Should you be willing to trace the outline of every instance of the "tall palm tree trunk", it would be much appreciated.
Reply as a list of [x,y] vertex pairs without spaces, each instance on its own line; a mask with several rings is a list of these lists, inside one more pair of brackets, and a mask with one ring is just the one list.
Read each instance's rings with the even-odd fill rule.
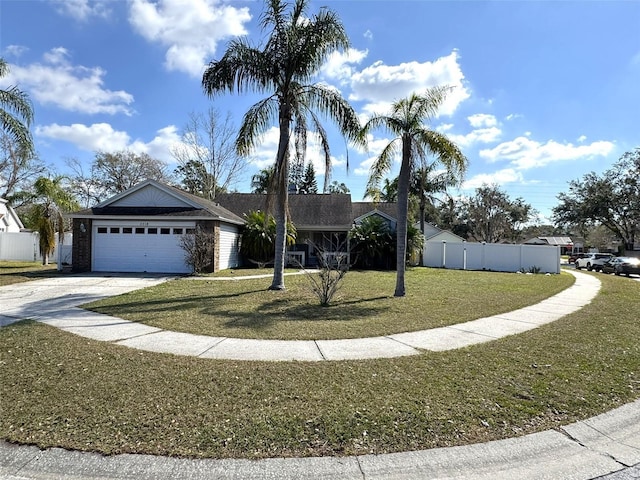
[[397,235],[397,254],[396,265],[397,273],[396,278],[395,297],[402,297],[406,295],[405,284],[405,275],[406,255],[407,241],[408,203],[410,168],[411,138],[404,134],[402,145],[403,150],[402,157],[402,162],[398,182],[397,225],[396,229]]
[[276,229],[274,269],[274,274],[270,290],[285,290],[284,277],[284,267],[286,243],[287,214],[288,208],[288,192],[289,160],[288,149],[289,139],[290,115],[287,108],[282,108],[280,115],[280,136],[275,171],[277,186],[275,211]]

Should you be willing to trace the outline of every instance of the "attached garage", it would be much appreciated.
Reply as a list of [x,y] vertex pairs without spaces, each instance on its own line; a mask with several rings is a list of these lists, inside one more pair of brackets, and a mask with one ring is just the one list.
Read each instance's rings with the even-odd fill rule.
[[211,233],[215,239],[214,252],[210,270],[215,271],[238,266],[240,227],[245,223],[242,219],[215,203],[152,180],[148,180],[90,209],[72,214],[74,229],[72,263],[74,271],[173,273],[178,274],[191,273],[191,267],[185,262],[185,252],[181,246],[181,238],[199,228]]
[[93,222],[93,229],[92,256],[93,262],[92,271],[101,272],[115,271],[120,272],[153,272],[176,273],[191,273],[191,268],[185,263],[184,252],[180,245],[180,240],[183,235],[195,229],[195,222],[142,221],[144,222],[110,220]]

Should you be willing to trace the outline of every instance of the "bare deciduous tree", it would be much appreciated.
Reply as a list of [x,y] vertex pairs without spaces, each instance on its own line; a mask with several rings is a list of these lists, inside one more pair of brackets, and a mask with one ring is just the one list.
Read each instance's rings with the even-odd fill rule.
[[205,113],[192,113],[182,135],[182,143],[172,149],[171,154],[180,165],[175,172],[180,178],[185,188],[192,193],[208,199],[214,199],[217,193],[228,191],[237,182],[245,167],[244,159],[236,154],[235,142],[235,131],[230,112],[223,119],[217,110],[211,108]]
[[21,190],[28,190],[35,180],[45,173],[46,167],[36,155],[31,151],[21,148],[14,139],[4,131],[0,133],[0,197],[5,198],[9,198],[15,193]]

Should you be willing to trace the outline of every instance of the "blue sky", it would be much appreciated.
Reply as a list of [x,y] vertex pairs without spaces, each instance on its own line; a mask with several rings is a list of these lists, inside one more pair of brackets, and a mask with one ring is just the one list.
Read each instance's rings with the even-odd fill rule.
[[[465,183],[456,194],[471,194],[478,185],[496,183],[513,198],[522,197],[545,217],[556,203],[557,194],[568,189],[567,183],[591,171],[604,172],[626,151],[640,145],[640,1],[404,1],[328,0],[311,2],[310,13],[325,5],[338,12],[352,41],[352,50],[329,60],[317,78],[337,87],[364,119],[373,112],[384,113],[390,102],[441,83],[455,87],[432,125],[458,143],[470,161]],[[244,34],[257,41],[263,37],[258,25],[262,1],[176,0],[91,1],[87,0],[2,0],[0,7],[0,53],[10,65],[11,74],[1,80],[3,86],[16,84],[30,95],[35,108],[34,136],[39,156],[57,173],[67,173],[66,159],[73,158],[88,166],[97,151],[135,150],[175,164],[171,153],[192,112],[205,112],[212,106],[224,113],[232,112],[235,123],[258,97],[225,95],[212,101],[203,94],[200,81],[206,63],[221,57],[230,38]],[[371,137],[368,152],[349,148],[349,172],[346,168],[346,148],[340,137],[331,141],[334,164],[332,179],[348,185],[355,201],[362,199],[372,158],[388,140],[382,131]],[[243,178],[234,188],[248,192],[251,175],[274,161],[277,136],[274,128],[250,159]],[[308,151],[319,175],[324,171],[315,148]]]

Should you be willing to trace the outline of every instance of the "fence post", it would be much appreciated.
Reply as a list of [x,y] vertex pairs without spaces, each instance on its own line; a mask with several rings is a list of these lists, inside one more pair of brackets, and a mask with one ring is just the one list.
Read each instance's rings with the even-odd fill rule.
[[443,246],[442,255],[442,267],[445,268],[446,268],[446,242],[444,239],[442,242]]
[[485,267],[485,250],[486,242],[484,241],[483,240],[482,245],[481,262],[483,272],[486,268]]
[[523,261],[523,250],[524,246],[525,245],[521,244],[518,246],[520,247],[519,252],[519,258],[520,270],[524,268]]
[[467,253],[466,244],[466,240],[463,240],[463,270],[466,270],[467,260]]

